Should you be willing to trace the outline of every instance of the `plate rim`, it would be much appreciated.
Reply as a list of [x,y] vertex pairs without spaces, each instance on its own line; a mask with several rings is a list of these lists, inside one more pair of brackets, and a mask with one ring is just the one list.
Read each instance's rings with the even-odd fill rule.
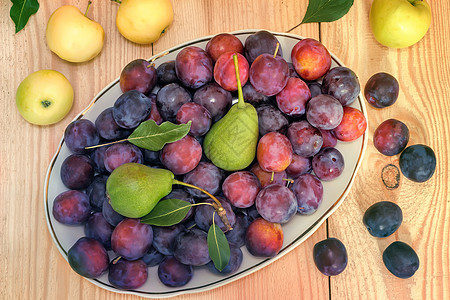
[[[282,248],[278,254],[274,257],[268,258],[241,271],[227,276],[213,282],[200,286],[189,288],[183,288],[172,291],[162,292],[149,292],[134,290],[121,290],[113,286],[96,279],[83,277],[97,286],[112,292],[124,294],[129,294],[149,298],[168,298],[178,296],[187,293],[192,294],[211,290],[238,280],[251,274],[263,268],[277,260],[293,250],[311,236],[337,209],[345,199],[350,191],[363,160],[368,142],[368,116],[361,90],[357,98],[361,107],[361,110],[366,119],[367,125],[366,132],[359,138],[363,139],[358,159],[349,181],[344,191],[340,196],[323,215],[318,218],[307,230],[297,237],[294,241]],[[48,229],[54,243],[65,260],[68,261],[67,254],[56,236],[50,217],[50,211],[48,197],[49,183],[50,175],[64,143],[64,135],[63,135],[53,156],[46,171],[44,186],[44,197],[45,215]],[[208,40],[218,34],[212,34],[184,42],[152,56],[148,60],[153,61],[179,49]],[[120,76],[119,76],[100,91],[84,109],[70,121],[72,122],[82,118],[102,96],[119,82]],[[282,36],[300,40],[306,39],[306,37],[290,33],[272,31],[265,29],[246,29],[229,32],[230,34],[237,35],[253,34],[262,30],[268,31],[276,36]],[[346,66],[333,53],[328,50],[333,60],[340,66]]]

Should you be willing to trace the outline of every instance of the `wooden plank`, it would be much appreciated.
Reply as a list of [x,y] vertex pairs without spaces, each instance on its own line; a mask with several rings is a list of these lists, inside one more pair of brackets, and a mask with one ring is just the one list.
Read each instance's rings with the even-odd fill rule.
[[[49,50],[45,42],[46,23],[51,13],[62,4],[72,4],[84,11],[88,1],[40,1],[41,6],[38,13],[32,17],[23,31],[14,35],[14,26],[9,17],[10,4],[0,7],[0,23],[3,40],[0,55],[1,76],[3,87],[0,92],[1,98],[0,106],[3,116],[0,120],[1,138],[0,194],[2,206],[0,213],[0,262],[2,274],[0,278],[0,299],[137,299],[138,297],[109,292],[98,287],[73,272],[53,243],[48,231],[44,213],[43,189],[46,170],[66,127],[79,112],[84,109],[101,89],[118,76],[125,64],[136,58],[148,58],[153,54],[193,38],[239,29],[258,28],[276,31],[284,31],[296,25],[302,18],[307,5],[305,1],[238,1],[234,4],[229,1],[197,1],[193,0],[173,1],[175,12],[175,21],[169,31],[154,45],[140,46],[127,41],[118,32],[115,26],[115,15],[119,6],[108,1],[94,2],[87,16],[98,21],[105,29],[107,39],[100,55],[91,61],[83,64],[71,64],[60,59]],[[308,299],[325,299],[328,295],[328,279],[316,270],[311,258],[312,245],[327,236],[323,225],[310,239],[283,258],[264,269],[236,282],[209,292],[178,297],[180,299],[234,299],[238,298],[255,299],[291,299],[300,297]],[[31,72],[45,68],[54,69],[63,73],[76,89],[74,106],[66,118],[58,124],[45,127],[34,126],[24,121],[18,113],[14,103],[15,91],[22,80]],[[294,33],[318,38],[318,24],[300,26]]]
[[[347,16],[336,22],[321,25],[322,42],[358,74],[362,89],[370,76],[378,72],[387,72],[395,76],[400,84],[400,93],[398,101],[391,107],[383,109],[376,109],[368,106],[369,124],[369,143],[363,163],[351,192],[344,203],[329,220],[331,236],[339,238],[347,247],[349,258],[349,265],[342,274],[331,278],[331,299],[446,299],[450,298],[449,257],[448,246],[450,242],[449,218],[450,212],[448,151],[450,144],[448,139],[450,111],[448,101],[450,94],[447,87],[450,76],[448,60],[450,56],[449,45],[449,19],[442,16],[442,12],[448,12],[450,8],[449,3],[444,1],[431,2],[433,16],[430,30],[422,41],[410,48],[398,50],[385,47],[376,42],[371,32],[368,20],[371,1],[355,1],[354,5]],[[438,163],[435,175],[426,183],[415,183],[401,176],[399,189],[389,190],[384,186],[380,177],[382,168],[389,163],[398,166],[399,155],[388,158],[377,152],[372,143],[373,132],[380,123],[389,118],[395,118],[404,122],[409,128],[411,137],[409,145],[421,143],[431,146],[435,151]],[[362,222],[362,217],[366,209],[374,203],[386,200],[393,201],[403,209],[403,222],[396,234],[384,239],[377,239],[370,236]],[[421,265],[416,274],[410,279],[399,279],[389,273],[382,262],[382,253],[389,244],[396,240],[403,241],[411,245],[419,255]]]

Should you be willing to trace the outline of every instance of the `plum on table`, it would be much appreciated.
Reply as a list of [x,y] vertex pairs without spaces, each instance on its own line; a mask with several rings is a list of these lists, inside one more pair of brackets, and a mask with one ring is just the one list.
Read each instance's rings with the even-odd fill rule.
[[315,264],[319,271],[325,275],[330,276],[338,275],[344,271],[347,265],[348,260],[347,253],[346,249],[343,243],[339,240],[335,238],[329,238],[315,244],[313,251],[313,255]]
[[421,144],[417,144],[408,147],[401,153],[399,161],[400,169],[405,176],[409,179],[418,182],[424,182],[431,178],[435,172],[436,166],[436,157],[433,149],[428,146]]
[[383,261],[387,269],[394,275],[400,278],[408,278],[414,275],[418,269],[420,264],[418,256],[412,247],[405,243],[400,241],[395,241],[386,248],[383,253]]

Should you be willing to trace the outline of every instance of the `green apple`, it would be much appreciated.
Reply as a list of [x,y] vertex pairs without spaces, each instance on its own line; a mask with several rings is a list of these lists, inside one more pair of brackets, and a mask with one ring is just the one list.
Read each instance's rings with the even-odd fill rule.
[[98,23],[90,19],[77,8],[70,5],[66,5],[59,8],[53,12],[48,21],[46,31],[46,39],[48,47],[61,58],[70,62],[84,62],[90,60],[99,54],[103,47],[105,34],[102,26]]
[[63,119],[67,115],[71,108],[73,103],[74,93],[73,89],[70,83],[64,75],[54,70],[39,70],[27,76],[20,84],[16,93],[16,105],[20,113],[24,119],[33,124],[40,125],[48,125],[56,123]]
[[431,22],[431,11],[430,7],[426,1],[418,0],[374,0],[370,10],[369,19],[372,31],[377,41],[383,45],[394,48],[402,48],[411,46],[421,40],[428,30]]

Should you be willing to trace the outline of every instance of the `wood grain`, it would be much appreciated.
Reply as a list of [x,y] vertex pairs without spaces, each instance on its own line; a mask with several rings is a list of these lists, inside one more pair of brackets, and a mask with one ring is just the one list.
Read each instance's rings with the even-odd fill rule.
[[[79,64],[67,63],[51,53],[45,43],[45,28],[47,19],[56,8],[64,4],[73,4],[83,11],[88,1],[53,1],[41,4],[41,8],[22,32],[14,35],[13,24],[9,18],[9,7],[5,5],[1,8],[2,35],[5,39],[1,52],[2,81],[5,87],[2,91],[2,109],[5,113],[0,122],[3,134],[1,138],[2,149],[1,154],[1,194],[2,200],[1,221],[1,299],[135,299],[139,297],[112,293],[101,289],[74,273],[55,247],[49,235],[45,219],[43,201],[43,188],[46,169],[66,126],[91,100],[101,89],[118,76],[126,63],[136,58],[147,58],[156,53],[191,39],[227,31],[251,28],[262,28],[277,31],[283,31],[297,24],[306,9],[306,4],[295,1],[240,1],[231,5],[226,1],[180,1],[174,2],[175,20],[169,31],[154,45],[141,46],[129,42],[120,35],[115,27],[115,16],[118,6],[108,1],[94,3],[89,12],[89,17],[95,19],[105,28],[106,42],[100,55],[90,62]],[[261,295],[271,298],[289,291],[293,295],[302,295],[312,299],[324,299],[328,293],[328,279],[316,271],[310,258],[310,249],[314,243],[326,236],[323,225],[313,237],[285,257],[266,268],[232,284],[204,293],[176,297],[180,299],[235,299],[240,298],[261,299]],[[14,105],[15,90],[19,84],[30,72],[45,68],[54,69],[63,73],[73,85],[75,90],[75,101],[72,110],[64,120],[53,126],[41,127],[30,125],[21,118]],[[318,38],[318,24],[304,26],[302,34]]]
[[[379,110],[369,108],[369,137],[381,120],[393,117],[405,121],[411,131],[411,143],[424,143],[434,147],[439,164],[435,176],[428,182],[420,184],[411,182],[402,177],[400,187],[395,190],[386,190],[380,179],[381,168],[388,163],[398,164],[398,157],[387,158],[376,152],[370,141],[367,152],[353,189],[344,203],[329,220],[329,234],[343,240],[349,254],[349,265],[343,274],[329,279],[317,271],[312,260],[312,246],[327,236],[326,225],[322,226],[305,242],[291,252],[267,267],[235,282],[207,292],[180,296],[174,299],[328,299],[330,293],[332,299],[450,299],[449,286],[450,201],[448,188],[449,110],[448,99],[450,95],[447,87],[450,80],[449,54],[450,26],[447,13],[450,7],[445,1],[433,2],[433,23],[425,39],[411,48],[400,50],[388,49],[377,44],[371,34],[367,18],[371,1],[356,2],[348,15],[336,22],[321,25],[315,24],[300,25],[292,33],[319,39],[348,66],[357,72],[362,86],[375,72],[388,71],[399,79],[401,90],[399,99],[393,107]],[[103,87],[119,76],[121,69],[134,58],[145,58],[181,43],[202,36],[243,29],[257,28],[283,32],[298,24],[306,11],[307,1],[283,0],[264,1],[260,0],[190,0],[174,1],[175,20],[168,32],[154,45],[140,46],[127,41],[118,32],[115,26],[115,15],[119,5],[108,1],[95,1],[87,16],[98,21],[105,29],[106,39],[102,53],[90,62],[79,64],[66,63],[50,51],[45,42],[45,27],[50,14],[62,4],[72,4],[84,11],[88,0],[42,1],[38,13],[32,17],[24,30],[14,35],[14,25],[8,16],[11,3],[0,6],[0,31],[3,38],[0,54],[1,79],[0,156],[0,299],[138,299],[139,297],[109,292],[98,287],[73,272],[53,243],[46,225],[43,201],[43,189],[46,170],[67,125],[92,99]],[[15,91],[22,80],[29,74],[40,69],[54,69],[63,73],[75,88],[75,103],[68,116],[58,124],[42,127],[31,125],[22,119],[15,106]],[[397,203],[403,208],[404,222],[396,234],[386,239],[373,239],[366,231],[361,222],[363,212],[372,203],[388,199]],[[412,245],[419,254],[421,266],[417,274],[409,280],[400,280],[388,273],[381,260],[381,252],[393,240],[402,240]]]
[[[321,34],[322,42],[358,74],[362,88],[372,75],[378,72],[388,72],[398,79],[400,86],[399,98],[393,106],[383,109],[375,109],[368,105],[369,127],[369,143],[363,163],[354,186],[345,203],[329,219],[330,235],[339,238],[347,247],[349,254],[349,265],[344,273],[331,279],[331,299],[448,299],[450,286],[449,252],[450,204],[448,151],[450,144],[448,138],[450,109],[448,103],[449,91],[446,84],[450,78],[448,59],[450,55],[449,44],[449,19],[441,16],[441,12],[450,10],[448,2],[436,1],[431,3],[433,18],[430,30],[423,40],[410,48],[397,50],[382,46],[376,42],[369,30],[361,30],[361,28],[369,28],[368,17],[371,1],[355,1],[355,5],[345,17],[334,23],[321,25]],[[400,185],[397,189],[389,190],[383,184],[380,177],[382,168],[389,163],[398,166],[399,155],[387,157],[377,152],[372,143],[373,132],[380,123],[388,118],[395,118],[405,123],[410,131],[409,145],[421,143],[428,145],[434,149],[437,157],[437,167],[435,175],[426,183],[415,183],[401,176]],[[366,209],[374,203],[387,200],[397,203],[403,211],[403,223],[394,235],[384,239],[372,238],[362,224],[362,217]],[[392,276],[383,264],[382,253],[389,244],[398,240],[408,243],[417,251],[420,261],[420,268],[414,276],[408,279],[400,279]]]

